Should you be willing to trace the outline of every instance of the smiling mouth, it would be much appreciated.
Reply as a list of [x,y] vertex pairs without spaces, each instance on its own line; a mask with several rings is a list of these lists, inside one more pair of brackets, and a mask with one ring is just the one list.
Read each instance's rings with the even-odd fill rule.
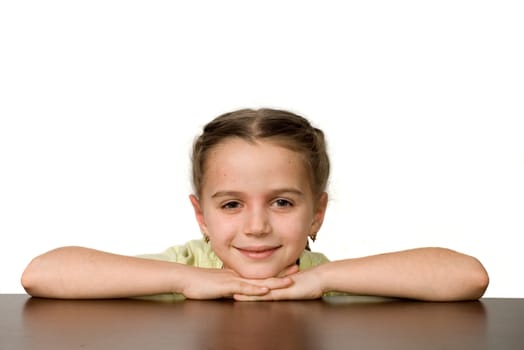
[[264,259],[269,257],[278,250],[281,246],[274,246],[272,247],[235,247],[241,254],[249,258],[254,259]]

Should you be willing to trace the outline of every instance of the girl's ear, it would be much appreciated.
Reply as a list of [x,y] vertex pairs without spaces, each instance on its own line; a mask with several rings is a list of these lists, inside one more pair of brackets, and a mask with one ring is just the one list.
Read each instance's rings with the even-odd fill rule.
[[207,227],[206,227],[203,213],[199,199],[194,195],[193,194],[189,196],[189,198],[193,207],[195,215],[195,217],[201,230],[203,234],[207,234]]
[[314,215],[311,229],[311,233],[315,235],[320,229],[322,225],[325,215],[327,207],[328,198],[328,194],[324,191],[319,197],[316,204],[315,214]]

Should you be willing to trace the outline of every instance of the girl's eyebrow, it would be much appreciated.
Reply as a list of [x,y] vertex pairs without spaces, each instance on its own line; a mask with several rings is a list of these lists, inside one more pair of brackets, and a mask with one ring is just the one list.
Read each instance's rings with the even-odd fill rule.
[[237,197],[241,195],[241,192],[233,191],[218,191],[212,195],[211,198],[226,197]]
[[[273,196],[285,194],[291,194],[299,196],[303,196],[304,192],[298,189],[294,188],[281,188],[277,189],[274,189],[269,192],[269,196]],[[214,193],[211,197],[212,198],[227,197],[240,197],[244,195],[244,192],[236,191],[229,191],[226,190],[222,191],[218,191]]]

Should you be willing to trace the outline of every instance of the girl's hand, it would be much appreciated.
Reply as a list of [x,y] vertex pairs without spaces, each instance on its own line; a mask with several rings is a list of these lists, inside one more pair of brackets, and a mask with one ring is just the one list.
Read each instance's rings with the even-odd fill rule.
[[181,292],[186,298],[193,299],[207,299],[228,298],[240,295],[247,298],[252,297],[261,297],[272,291],[277,290],[291,286],[294,281],[288,276],[295,273],[299,270],[297,266],[291,266],[282,271],[277,277],[265,279],[249,279],[243,278],[233,271],[228,269],[218,269],[195,268],[190,272],[187,284]]
[[282,300],[317,299],[321,297],[324,292],[320,286],[319,279],[316,268],[312,268],[307,270],[286,275],[294,282],[285,287],[271,289],[266,293],[258,295],[248,295],[240,293],[237,293],[233,296],[235,300],[243,301],[264,300],[268,301],[275,300]]

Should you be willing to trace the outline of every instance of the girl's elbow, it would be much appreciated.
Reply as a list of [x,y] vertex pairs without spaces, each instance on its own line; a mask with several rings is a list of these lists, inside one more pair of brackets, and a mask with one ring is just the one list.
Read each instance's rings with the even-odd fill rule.
[[22,286],[27,293],[32,296],[43,297],[49,297],[50,286],[56,285],[56,278],[53,277],[54,271],[53,264],[49,264],[49,260],[46,253],[32,259],[23,272],[20,281]]
[[481,263],[477,260],[478,267],[477,267],[476,271],[473,275],[472,281],[473,285],[473,289],[475,292],[472,299],[478,299],[482,297],[487,289],[489,285],[490,279],[489,281],[489,276],[486,270]]
[[21,284],[24,289],[28,294],[33,296],[37,296],[37,285],[38,285],[37,281],[38,275],[35,270],[35,266],[36,262],[34,261],[38,258],[34,258],[25,269],[22,274],[21,279]]
[[481,298],[484,294],[488,287],[489,283],[489,276],[486,270],[482,264],[476,258],[472,258],[472,266],[467,270],[467,274],[463,278],[463,286],[462,291],[456,300],[476,300]]
[[78,247],[60,247],[47,252],[32,259],[23,272],[21,278],[21,285],[29,295],[43,297],[54,297],[57,292],[63,287],[61,274],[62,266],[66,265],[71,261],[71,256],[77,252]]
[[441,301],[459,301],[478,300],[483,296],[489,285],[489,276],[486,270],[479,260],[473,257],[468,257],[466,263],[457,271],[456,278],[449,280],[450,284],[442,292],[443,294],[437,296],[435,299]]

